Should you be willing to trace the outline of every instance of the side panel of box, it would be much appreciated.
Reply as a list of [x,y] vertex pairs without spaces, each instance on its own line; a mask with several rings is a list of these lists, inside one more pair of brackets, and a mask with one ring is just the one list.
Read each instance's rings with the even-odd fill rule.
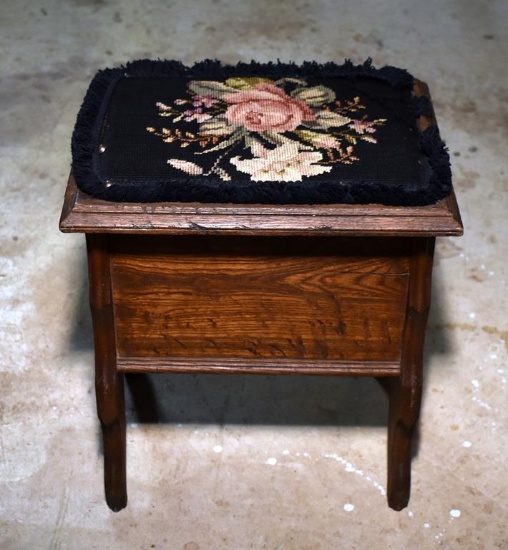
[[283,238],[171,237],[123,237],[115,238],[111,266],[118,355],[122,357],[214,358],[373,361],[393,361],[399,358],[406,305],[409,264],[406,239]]

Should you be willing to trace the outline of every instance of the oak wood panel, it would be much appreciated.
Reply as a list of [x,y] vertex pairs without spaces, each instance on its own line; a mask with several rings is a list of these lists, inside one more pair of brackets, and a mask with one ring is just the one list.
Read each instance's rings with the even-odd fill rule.
[[[317,242],[316,255],[302,240],[280,239],[249,239],[251,246],[242,239],[244,251],[238,252],[238,239],[180,239],[160,240],[154,251],[153,238],[145,241],[145,252],[122,251],[122,243],[115,246],[111,264],[118,351],[119,356],[142,356],[313,359],[348,360],[395,360],[399,357],[408,277],[403,274],[407,269],[407,259],[398,255],[376,257],[376,247],[385,248],[379,240],[365,243],[361,240],[343,243],[346,249],[357,248],[360,256],[341,256],[339,243],[334,239]],[[406,246],[403,240],[388,245],[397,250]]]
[[317,261],[328,258],[328,263],[332,263],[335,271],[345,271],[359,273],[398,274],[409,274],[412,247],[412,239],[405,238],[343,237],[271,237],[198,235],[176,236],[145,234],[141,235],[108,235],[110,251],[113,256],[133,257],[140,262],[150,263],[153,257],[172,255],[178,257],[194,256],[205,264],[210,258],[234,259],[241,258],[243,262],[251,262],[255,265],[258,257],[263,257],[274,266],[282,257],[285,262],[299,262],[301,258],[312,258]]

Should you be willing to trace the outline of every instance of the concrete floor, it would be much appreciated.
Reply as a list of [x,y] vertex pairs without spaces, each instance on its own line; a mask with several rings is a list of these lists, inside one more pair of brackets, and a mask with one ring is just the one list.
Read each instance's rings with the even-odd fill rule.
[[[2,0],[0,7],[0,209],[0,549],[296,549],[484,549],[508,549],[507,406],[507,313],[508,100],[506,66],[508,55],[508,4],[503,0],[479,2],[397,0],[315,1],[235,1]],[[413,490],[409,508],[397,514],[385,502],[386,402],[374,381],[343,379],[160,376],[156,390],[162,420],[156,425],[137,417],[130,401],[128,435],[129,506],[117,515],[103,501],[101,452],[93,389],[92,344],[87,302],[83,236],[59,234],[57,227],[70,160],[69,143],[75,117],[89,81],[97,69],[138,58],[176,58],[188,63],[209,56],[228,62],[254,59],[362,61],[371,55],[376,65],[391,64],[406,68],[430,84],[441,128],[453,158],[454,180],[467,233],[460,239],[441,239],[437,249],[433,303],[427,341],[426,383],[418,452],[413,464]]]

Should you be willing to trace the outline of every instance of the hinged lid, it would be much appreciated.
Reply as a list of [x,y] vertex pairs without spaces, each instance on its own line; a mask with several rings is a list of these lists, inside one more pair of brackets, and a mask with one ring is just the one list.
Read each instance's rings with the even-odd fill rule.
[[73,170],[78,187],[90,196],[116,202],[185,202],[259,204],[378,204],[408,206],[430,204],[449,195],[451,187],[449,158],[434,121],[423,126],[417,124],[421,114],[433,117],[429,97],[415,91],[413,77],[403,70],[391,67],[376,69],[368,62],[361,66],[307,63],[300,66],[283,64],[240,64],[236,66],[223,66],[216,62],[204,62],[191,67],[168,61],[139,61],[122,68],[101,71],[93,79],[79,114],[72,140]]
[[438,133],[427,87],[403,70],[388,67],[376,70],[368,62],[362,66],[307,63],[301,66],[273,64],[241,64],[233,68],[214,62],[204,62],[189,69],[178,63],[140,61],[123,68],[103,71],[94,78],[79,114],[73,138],[73,172],[70,178],[60,226],[64,232],[164,233],[173,234],[210,232],[230,234],[291,235],[295,234],[402,235],[462,235],[462,223],[452,188],[448,155]]

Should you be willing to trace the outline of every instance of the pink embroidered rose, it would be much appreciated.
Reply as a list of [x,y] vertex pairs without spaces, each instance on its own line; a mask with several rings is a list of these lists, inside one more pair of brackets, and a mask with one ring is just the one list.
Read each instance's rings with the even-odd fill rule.
[[272,84],[264,83],[258,83],[251,89],[225,94],[220,98],[229,104],[225,114],[229,121],[235,124],[244,126],[250,131],[271,131],[279,133],[293,130],[304,121],[315,120],[314,113],[304,101],[291,98],[283,90]]

